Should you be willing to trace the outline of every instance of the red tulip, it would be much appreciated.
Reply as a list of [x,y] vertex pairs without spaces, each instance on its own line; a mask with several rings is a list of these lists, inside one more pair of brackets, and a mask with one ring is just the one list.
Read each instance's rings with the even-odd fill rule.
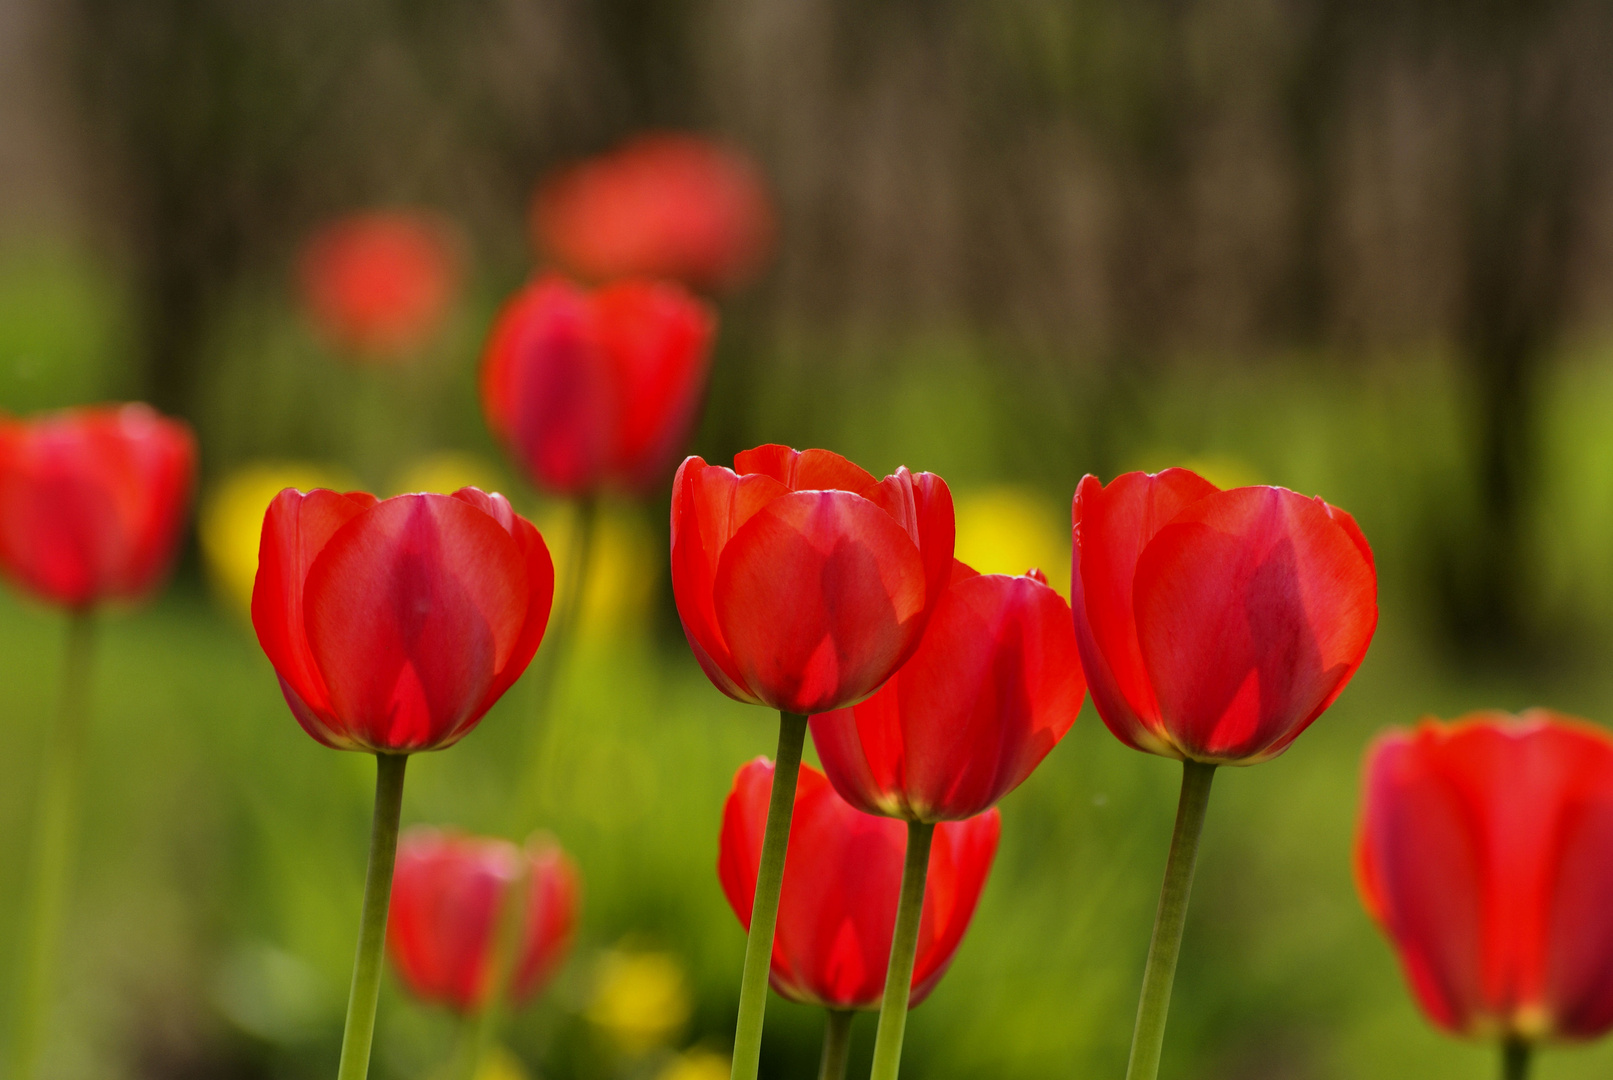
[[506,841],[418,827],[399,840],[387,931],[388,949],[398,973],[411,992],[423,1000],[441,1003],[461,1013],[473,1012],[486,1003],[495,977],[494,957],[499,923],[508,888],[520,883],[528,896],[519,918],[521,935],[509,984],[509,999],[519,1005],[548,983],[568,949],[576,921],[579,891],[576,870],[562,851],[551,842],[532,843],[524,850]]
[[251,614],[261,645],[275,667],[291,711],[311,736],[329,747],[402,754],[446,747],[463,738],[524,670],[543,636],[553,595],[553,564],[539,531],[512,510],[503,496],[465,487],[453,495],[410,494],[379,501],[372,495],[315,490],[306,494],[287,488],[276,497],[265,516]]
[[1480,713],[1446,726],[1432,721],[1379,738],[1367,755],[1357,850],[1357,881],[1366,906],[1395,945],[1416,997],[1435,1024],[1455,1033],[1520,1039],[1597,1037],[1613,1027],[1613,785],[1613,737],[1582,721],[1537,709],[1516,721],[1500,713]]
[[671,521],[672,577],[677,606],[690,645],[712,683],[734,698],[799,714],[829,711],[870,695],[912,654],[950,576],[954,533],[951,493],[939,476],[902,469],[880,481],[835,453],[770,445],[743,452],[734,459],[737,472],[688,457],[674,478]]
[[[771,964],[770,983],[784,998],[834,1009],[873,1009],[879,1007],[893,936],[907,840],[907,827],[896,821],[859,812],[837,795],[823,774],[805,765],[800,771]],[[967,820],[941,824],[934,832],[912,984],[912,1005],[922,1002],[943,976],[968,926],[995,855],[1000,832],[1000,814],[993,810]],[[760,757],[739,769],[724,808],[718,871],[727,899],[748,931],[775,766]]]
[[300,274],[304,300],[316,325],[338,348],[362,357],[389,358],[409,354],[424,345],[439,329],[458,286],[459,270],[456,246],[447,225],[428,215],[409,211],[379,211],[352,215],[327,224],[310,238],[301,253]]
[[483,409],[490,427],[540,487],[563,495],[591,492],[609,483],[641,494],[662,484],[688,437],[704,390],[715,320],[712,310],[673,283],[621,281],[589,294],[554,274],[526,286],[505,306],[495,324],[485,354],[482,378]]
[[774,229],[772,211],[764,185],[754,165],[741,153],[700,136],[672,133],[641,135],[609,153],[569,168],[544,184],[533,201],[532,224],[537,244],[570,270],[598,281],[627,276],[670,277],[702,290],[723,290],[746,283],[761,267],[770,252]]
[[810,729],[825,770],[839,795],[860,811],[928,822],[968,818],[985,811],[1025,779],[1074,723],[1085,692],[1069,607],[1037,570],[1025,576],[982,575],[955,561],[951,583],[943,593],[916,653],[877,693],[857,705],[812,717]]
[[1376,578],[1372,554],[1353,517],[1327,504],[1277,487],[1248,487],[1222,491],[1187,470],[1171,469],[1156,475],[1131,472],[1104,486],[1093,476],[1084,477],[1074,497],[1072,604],[1082,663],[1095,706],[1111,732],[1129,746],[1161,755],[1215,764],[1249,764],[1279,755],[1340,693],[1365,655],[1377,621]]
[[194,483],[196,445],[188,426],[140,404],[70,409],[25,420],[0,419],[0,569],[17,584],[44,599],[78,609],[111,599],[136,599],[149,593],[164,577],[176,554]]

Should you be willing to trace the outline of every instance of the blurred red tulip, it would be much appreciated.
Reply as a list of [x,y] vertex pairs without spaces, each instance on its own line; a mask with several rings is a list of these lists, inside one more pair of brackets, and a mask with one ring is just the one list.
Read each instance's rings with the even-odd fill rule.
[[403,754],[443,748],[464,737],[524,670],[543,636],[552,600],[554,577],[550,556],[537,529],[513,512],[503,496],[465,487],[453,495],[410,494],[379,501],[372,495],[317,490],[304,494],[288,487],[276,497],[265,516],[252,607],[253,624],[295,716],[310,735],[328,747]]
[[736,699],[801,714],[832,710],[858,701],[878,688],[913,652],[950,576],[954,533],[951,492],[938,476],[901,469],[881,481],[838,455],[822,450],[797,451],[770,444],[737,455],[733,471],[690,456],[679,469],[673,484],[671,523],[672,579],[677,606],[690,646],[713,684]]
[[1372,554],[1353,517],[1323,502],[1275,486],[1220,490],[1190,471],[1173,468],[1157,475],[1129,473],[1104,486],[1093,476],[1084,477],[1073,499],[1072,607],[1083,666],[1095,706],[1110,730],[1128,746],[1165,756],[1216,764],[1249,764],[1277,756],[1332,702],[1359,666],[1377,624],[1376,577]]
[[539,190],[533,202],[532,223],[536,244],[569,270],[597,281],[626,276],[673,278],[698,289],[720,291],[743,285],[755,276],[770,254],[774,230],[773,213],[764,183],[754,164],[740,152],[698,135],[657,132],[634,138],[611,152],[573,166],[548,180]]
[[1541,1038],[1588,1039],[1613,1029],[1613,790],[1613,737],[1582,721],[1537,709],[1519,719],[1483,712],[1448,725],[1427,721],[1413,731],[1394,731],[1378,739],[1367,755],[1357,850],[1357,878],[1364,904],[1393,942],[1418,1001],[1435,1024],[1454,1033],[1531,1041]]
[[530,843],[524,851],[510,842],[418,827],[399,840],[386,939],[392,960],[406,987],[421,1000],[443,1004],[461,1013],[473,1012],[486,1003],[495,977],[494,959],[498,924],[508,888],[524,883],[527,898],[519,919],[521,937],[509,985],[510,1002],[520,1004],[542,989],[558,968],[570,944],[578,910],[578,879],[572,863],[553,842]]
[[429,214],[409,211],[377,211],[350,215],[323,226],[305,243],[300,260],[300,279],[306,305],[317,327],[337,348],[363,359],[394,359],[417,351],[439,330],[459,284],[460,269],[457,245],[449,226]]
[[827,775],[840,795],[860,811],[928,822],[969,818],[986,810],[1024,780],[1075,722],[1085,691],[1069,607],[1037,570],[1025,576],[982,575],[955,561],[951,583],[943,593],[916,652],[878,692],[858,705],[811,717],[812,736]]
[[672,283],[634,280],[615,283],[590,294],[553,274],[528,285],[506,304],[494,326],[484,355],[481,398],[489,426],[539,487],[558,494],[589,493],[609,484],[642,494],[663,483],[688,438],[704,388],[716,318],[708,306]]
[[[769,978],[776,991],[790,1000],[838,1009],[875,1009],[880,1005],[896,918],[908,829],[897,821],[860,812],[839,797],[821,772],[804,765],[800,771]],[[912,1006],[932,992],[949,965],[971,919],[995,855],[1000,833],[1000,814],[995,809],[967,820],[940,824],[934,831],[912,983]],[[760,757],[739,769],[724,808],[718,870],[727,899],[748,931],[775,765]]]
[[188,426],[140,404],[72,409],[19,421],[0,417],[0,570],[22,587],[44,599],[74,608],[85,608],[107,599],[136,599],[150,592],[165,575],[177,551],[194,484],[196,445]]

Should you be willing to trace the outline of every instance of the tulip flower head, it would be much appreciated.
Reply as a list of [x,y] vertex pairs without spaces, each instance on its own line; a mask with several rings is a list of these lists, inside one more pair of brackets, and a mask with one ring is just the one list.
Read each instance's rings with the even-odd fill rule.
[[706,381],[716,317],[706,304],[673,283],[628,279],[589,293],[554,274],[528,285],[507,303],[494,325],[483,360],[482,401],[488,425],[535,484],[553,494],[585,495],[609,485],[640,495],[664,484],[697,416]]
[[188,426],[140,404],[69,409],[22,420],[0,417],[0,571],[34,596],[74,609],[84,609],[106,600],[136,600],[148,594],[163,580],[177,552],[194,484],[197,446]]
[[811,732],[827,775],[842,798],[861,811],[927,822],[968,818],[987,810],[1028,776],[1073,724],[1086,692],[1069,607],[1037,570],[1020,577],[980,574],[955,561],[951,582],[943,593],[917,651],[877,693],[854,706],[811,717]]
[[515,1005],[527,1001],[549,983],[569,947],[577,917],[579,887],[576,871],[567,856],[549,840],[532,841],[523,851],[510,842],[421,827],[405,834],[399,842],[387,930],[388,949],[399,976],[416,998],[442,1004],[462,1014],[474,1012],[487,1003],[497,977],[496,955],[500,923],[512,888],[522,890],[524,910],[512,914],[520,928],[520,941],[511,943],[509,998]]
[[544,634],[553,595],[554,576],[551,558],[537,529],[512,511],[505,497],[469,488],[447,495],[413,493],[379,501],[371,494],[287,489],[277,496],[265,514],[252,607],[253,623],[294,715],[311,736],[328,747],[394,754],[439,749],[462,739],[525,669]]
[[768,445],[739,454],[733,471],[690,456],[680,467],[673,483],[671,526],[672,581],[679,614],[692,649],[712,683],[733,698],[798,714],[825,712],[854,703],[873,692],[912,655],[951,574],[954,533],[951,492],[938,476],[901,469],[881,481],[835,453]]
[[1364,904],[1398,951],[1408,982],[1424,1011],[1436,1025],[1454,1034],[1522,1040],[1595,1038],[1613,1028],[1613,801],[1613,737],[1584,721],[1536,709],[1517,719],[1495,713],[1477,713],[1450,724],[1427,721],[1412,731],[1393,731],[1379,738],[1367,755],[1356,854],[1357,881]]
[[[770,970],[771,986],[786,999],[836,1009],[878,1009],[895,927],[908,830],[900,822],[863,813],[840,798],[823,774],[805,765],[801,768]],[[1000,834],[1000,815],[994,809],[976,817],[939,825],[934,833],[912,982],[912,1005],[926,998],[945,973],[969,924],[994,858]],[[724,808],[718,871],[728,902],[748,931],[774,766],[762,757],[739,769]]]
[[1278,755],[1331,704],[1360,665],[1377,624],[1376,577],[1371,549],[1351,516],[1325,503],[1278,487],[1245,487],[1222,491],[1186,469],[1171,469],[1156,475],[1129,473],[1104,486],[1093,476],[1084,477],[1074,496],[1072,598],[1075,630],[1093,702],[1105,723],[1123,743],[1146,752],[1211,764],[1252,764]]
[[539,189],[531,210],[535,243],[573,273],[596,280],[640,276],[674,279],[703,291],[722,292],[748,283],[764,265],[773,245],[773,213],[764,184],[754,164],[740,152],[706,138],[690,134],[658,133],[636,137],[615,150],[560,172]]
[[307,311],[322,334],[343,352],[358,359],[387,360],[402,358],[420,349],[440,328],[458,288],[460,271],[457,244],[448,226],[430,215],[405,211],[378,211],[351,215],[326,224],[306,242],[299,261],[300,283]]

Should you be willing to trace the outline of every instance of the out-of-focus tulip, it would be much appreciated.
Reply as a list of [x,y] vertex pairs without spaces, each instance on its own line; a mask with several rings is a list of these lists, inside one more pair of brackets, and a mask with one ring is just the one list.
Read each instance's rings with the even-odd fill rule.
[[1128,473],[1104,486],[1093,476],[1084,477],[1073,500],[1072,608],[1085,675],[1099,716],[1121,741],[1141,751],[1212,764],[1249,764],[1279,755],[1339,694],[1363,659],[1377,622],[1376,577],[1371,550],[1351,516],[1323,502],[1275,486],[1221,490],[1187,470],[1171,469],[1158,474]]
[[309,490],[320,487],[341,490],[356,486],[356,481],[338,467],[304,462],[259,462],[251,463],[234,472],[204,496],[198,522],[198,539],[210,579],[220,599],[244,615],[248,615],[256,576],[263,518],[274,497],[287,487]]
[[1484,712],[1447,725],[1428,720],[1413,731],[1393,731],[1379,738],[1367,755],[1357,849],[1357,880],[1365,905],[1395,946],[1414,994],[1433,1023],[1456,1034],[1521,1040],[1594,1038],[1613,1028],[1613,784],[1613,737],[1586,722],[1537,709],[1518,719]]
[[531,209],[535,242],[569,270],[597,281],[632,275],[677,279],[697,289],[721,291],[746,284],[762,267],[771,251],[774,231],[773,213],[764,183],[754,164],[739,151],[695,134],[657,133],[635,137],[615,150],[560,172],[540,187]]
[[862,812],[928,822],[969,818],[984,812],[1025,779],[1075,722],[1085,691],[1069,608],[1037,570],[1020,577],[980,574],[955,561],[952,580],[939,601],[917,652],[877,693],[857,705],[812,717],[811,732],[825,770],[839,795]]
[[701,1048],[697,1048],[680,1054],[656,1075],[656,1080],[729,1080],[732,1060],[726,1055]]
[[450,226],[431,214],[402,210],[358,213],[330,222],[312,235],[302,249],[299,268],[303,300],[318,330],[342,351],[362,359],[396,359],[417,351],[438,332],[458,289],[460,273],[458,245]]
[[167,573],[178,548],[194,482],[197,446],[188,426],[140,404],[72,409],[21,420],[0,417],[0,569],[19,586],[43,599],[80,610],[102,601],[139,599],[153,590]]
[[708,306],[673,283],[627,279],[590,293],[553,274],[532,282],[507,303],[495,323],[485,351],[481,382],[484,413],[490,428],[537,486],[553,493],[569,495],[589,493],[609,484],[640,494],[662,484],[687,439],[703,394],[716,318]]
[[[421,827],[405,834],[399,842],[387,930],[388,947],[395,967],[408,989],[422,1000],[441,1004],[465,1014],[484,1006],[494,988],[500,919],[509,918],[520,928],[520,941],[510,943],[509,999],[519,1005],[542,989],[558,968],[570,944],[578,909],[578,879],[570,860],[550,841],[533,841],[523,850],[508,842]],[[525,890],[524,911],[506,915],[507,893],[515,885]]]
[[414,494],[378,501],[372,494],[285,490],[272,502],[264,521],[251,615],[261,644],[275,668],[291,710],[308,733],[326,746],[383,753],[407,753],[447,747],[465,735],[525,669],[543,636],[553,596],[553,565],[540,533],[501,497],[467,487],[452,495]]
[[[874,1009],[879,1007],[895,927],[908,829],[898,821],[863,813],[840,798],[823,774],[805,765],[800,772],[769,979],[776,992],[792,1000],[837,1009]],[[993,810],[967,820],[940,824],[934,832],[912,981],[912,1005],[924,1000],[942,978],[967,928],[994,858],[1000,834],[1000,815]],[[774,771],[772,762],[760,757],[739,769],[724,808],[718,870],[726,896],[744,926],[749,924]]]
[[739,454],[735,472],[691,456],[681,465],[673,484],[671,523],[672,579],[677,606],[690,646],[713,684],[734,698],[799,714],[827,711],[854,703],[876,690],[913,652],[948,581],[953,560],[954,524],[950,491],[938,476],[901,469],[881,481],[835,453],[768,445]]

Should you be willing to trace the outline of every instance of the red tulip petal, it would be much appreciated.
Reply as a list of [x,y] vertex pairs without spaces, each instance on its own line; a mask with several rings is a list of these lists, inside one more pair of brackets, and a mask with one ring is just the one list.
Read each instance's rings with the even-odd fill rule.
[[713,597],[718,561],[730,538],[757,510],[786,491],[780,483],[767,476],[751,475],[742,477],[723,467],[707,466],[701,458],[691,457],[681,465],[674,479],[671,526],[671,566],[675,600],[688,642],[706,674],[719,689],[738,700],[761,703],[744,681],[718,624]]
[[1090,474],[1080,482],[1072,506],[1073,540],[1072,608],[1083,668],[1097,710],[1109,729],[1125,744],[1148,752],[1177,756],[1177,752],[1159,732],[1159,710],[1138,642],[1133,587],[1139,555],[1158,531],[1189,504],[1219,490],[1188,470],[1170,469],[1158,474],[1130,473],[1116,478],[1106,488]]
[[876,694],[852,708],[812,717],[813,738],[826,772],[843,798],[863,811],[928,821],[964,819],[982,813],[1024,780],[1075,722],[1085,692],[1069,609],[1054,590],[1028,577],[977,575],[955,583],[943,595],[914,656]]
[[722,550],[713,589],[715,619],[743,682],[763,703],[798,714],[824,711],[858,700],[875,690],[910,652],[923,628],[926,594],[925,570],[919,553],[906,532],[887,514],[866,499],[840,491],[803,491],[779,496],[754,513]]
[[930,857],[924,910],[909,1007],[915,1008],[929,996],[949,967],[971,921],[995,857],[1001,832],[1000,812],[995,809],[964,821],[944,822],[936,827]]
[[1137,561],[1133,599],[1138,640],[1165,729],[1180,753],[1200,760],[1245,763],[1279,754],[1336,696],[1361,662],[1377,622],[1375,574],[1349,531],[1330,515],[1324,503],[1278,488],[1241,488],[1200,498],[1157,532]]
[[463,500],[437,495],[406,495],[384,501],[338,530],[310,567],[304,592],[308,645],[329,690],[331,705],[355,738],[376,749],[406,751],[445,746],[476,721],[498,677],[525,641],[530,597],[526,555],[496,520]]
[[529,873],[529,903],[522,959],[512,977],[511,994],[517,1003],[525,1001],[538,992],[553,978],[571,944],[578,916],[580,884],[577,872],[569,858],[551,841],[528,845]]
[[870,473],[841,456],[830,451],[818,449],[796,451],[787,446],[768,444],[736,454],[734,470],[742,475],[761,474],[775,479],[790,491],[823,490],[843,490],[869,498],[878,483]]
[[927,609],[932,610],[953,573],[955,537],[955,514],[949,488],[940,477],[930,473],[912,474],[904,467],[882,481],[868,497],[885,508],[904,528],[920,551],[925,567],[927,586]]
[[[289,487],[278,493],[266,512],[260,542],[259,564],[251,604],[252,620],[261,646],[289,692],[287,699],[300,722],[316,739],[329,745],[337,745],[309,725],[315,720],[327,730],[335,723],[328,691],[307,641],[304,601],[305,585],[311,565],[339,528],[377,503],[373,496],[361,493],[345,495],[320,488],[305,494]],[[307,718],[298,710],[299,704],[311,714]]]

